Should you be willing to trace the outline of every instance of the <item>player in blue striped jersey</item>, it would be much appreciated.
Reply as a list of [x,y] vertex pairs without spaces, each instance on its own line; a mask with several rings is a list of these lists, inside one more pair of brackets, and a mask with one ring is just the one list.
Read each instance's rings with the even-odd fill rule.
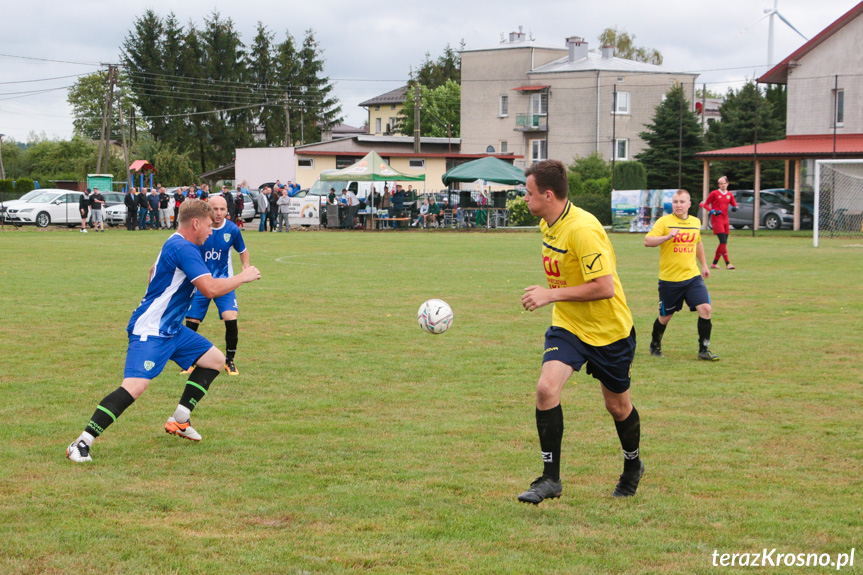
[[166,241],[150,271],[149,283],[144,297],[132,316],[127,327],[129,342],[122,385],[101,401],[84,431],[66,450],[67,457],[74,462],[91,461],[90,451],[93,441],[129,407],[146,389],[152,379],[159,375],[170,358],[183,368],[196,365],[189,378],[177,408],[165,425],[166,432],[198,442],[202,437],[189,425],[190,413],[205,394],[224,364],[225,356],[207,340],[182,324],[195,288],[211,299],[226,294],[243,284],[260,279],[260,272],[251,265],[238,275],[230,278],[215,278],[205,264],[199,248],[212,233],[213,209],[204,201],[188,200],[180,206],[178,231]]
[[[228,208],[225,198],[220,195],[210,197],[209,203],[214,213],[213,233],[200,248],[204,261],[214,278],[228,278],[233,276],[232,249],[239,253],[243,270],[250,266],[250,254],[244,243],[240,229],[227,218]],[[224,367],[229,376],[239,374],[234,362],[238,339],[238,307],[236,293],[233,291],[214,299],[220,316],[225,324],[226,359]],[[193,297],[192,304],[186,315],[186,326],[196,332],[207,313],[211,300],[197,290]]]

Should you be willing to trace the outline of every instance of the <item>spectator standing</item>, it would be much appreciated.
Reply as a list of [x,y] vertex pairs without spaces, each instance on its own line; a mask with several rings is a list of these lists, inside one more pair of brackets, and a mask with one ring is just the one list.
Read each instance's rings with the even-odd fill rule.
[[152,229],[158,229],[159,197],[155,188],[151,188],[148,197],[148,212],[150,223]]
[[269,199],[269,213],[268,213],[270,229],[271,232],[276,232],[276,221],[278,216],[279,208],[278,203],[277,203],[283,189],[280,185],[280,187],[271,191]]
[[233,221],[235,216],[234,211],[234,206],[235,202],[232,194],[228,187],[223,185],[221,191],[221,196],[225,199],[227,207],[227,211],[226,218]]
[[259,232],[267,232],[267,226],[269,206],[269,201],[270,189],[266,186],[259,195],[257,199],[257,209],[260,216]]
[[127,231],[133,231],[136,227],[135,225],[137,213],[137,207],[136,189],[132,187],[127,192],[124,197],[124,204],[126,208],[126,216],[125,223]]
[[[401,185],[397,183],[396,190],[392,195],[391,199],[392,205],[391,217],[401,217],[404,211],[404,201],[405,195]],[[394,227],[399,227],[399,223],[395,221]]]
[[245,200],[243,195],[245,190],[243,184],[238,184],[236,190],[236,196],[234,200],[233,207],[234,212],[233,215],[233,220],[240,229],[244,229],[244,224],[243,215]]
[[289,210],[290,198],[288,190],[282,190],[277,201],[278,213],[278,226],[277,230],[280,231],[289,232],[289,216],[288,218]]
[[181,204],[185,201],[186,197],[183,192],[189,188],[178,188],[175,192],[173,196],[174,206],[174,217],[172,225],[173,228],[176,229],[178,224],[178,217],[179,211]]
[[81,233],[87,233],[86,227],[86,223],[89,215],[90,203],[90,197],[91,189],[87,188],[79,199],[79,211],[82,219],[81,224]]
[[105,199],[96,187],[93,187],[93,194],[90,196],[92,215],[93,213],[94,231],[100,232],[98,231],[104,232],[104,222],[102,210],[105,204]]
[[[380,209],[383,211],[382,217],[388,218],[390,215],[391,201],[391,195],[388,186],[385,185],[381,199]],[[389,221],[385,223],[389,226]]]
[[138,210],[138,228],[144,231],[147,227],[147,217],[149,210],[149,203],[147,195],[144,188],[141,188],[136,195]]
[[171,229],[170,216],[170,204],[171,198],[167,193],[165,187],[160,187],[159,192],[159,221],[161,229]]
[[347,190],[346,196],[347,204],[346,227],[354,229],[358,226],[356,221],[360,203],[355,193],[351,190]]

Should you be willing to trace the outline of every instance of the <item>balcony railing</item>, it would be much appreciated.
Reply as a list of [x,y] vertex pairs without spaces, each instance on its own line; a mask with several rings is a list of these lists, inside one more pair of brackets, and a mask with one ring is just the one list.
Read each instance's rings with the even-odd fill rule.
[[516,131],[521,131],[525,132],[532,131],[548,131],[547,115],[543,114],[528,114],[522,113],[516,115]]

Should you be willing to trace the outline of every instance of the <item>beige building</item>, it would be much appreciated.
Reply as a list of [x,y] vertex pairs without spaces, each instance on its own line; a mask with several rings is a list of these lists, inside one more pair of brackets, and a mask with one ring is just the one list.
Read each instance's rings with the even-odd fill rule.
[[425,137],[421,139],[421,153],[414,153],[414,138],[399,136],[381,136],[363,135],[295,147],[294,152],[296,159],[296,181],[304,188],[309,188],[320,176],[323,171],[348,167],[364,156],[370,151],[374,150],[393,168],[404,173],[414,175],[425,174],[425,182],[411,182],[415,190],[435,191],[445,189],[442,180],[443,174],[448,170],[464,162],[487,156],[487,154],[460,154],[460,139],[454,139]]
[[368,134],[373,135],[400,135],[398,117],[402,110],[408,87],[404,86],[360,103],[359,106],[366,108],[368,113]]
[[495,47],[461,52],[461,137],[463,153],[507,153],[521,156],[520,167],[539,160],[552,158],[567,162],[597,151],[607,159],[630,160],[646,147],[638,135],[652,119],[656,107],[675,83],[682,83],[689,101],[693,100],[696,74],[679,72],[663,67],[614,57],[611,48],[603,48],[601,53],[590,52],[586,41],[579,37],[567,38],[562,48],[542,45],[526,38],[523,32],[515,32]]

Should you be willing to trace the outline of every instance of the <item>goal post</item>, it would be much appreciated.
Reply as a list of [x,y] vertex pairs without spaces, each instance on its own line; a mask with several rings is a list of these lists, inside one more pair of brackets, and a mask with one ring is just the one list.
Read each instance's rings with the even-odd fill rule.
[[816,160],[815,165],[813,229],[813,246],[818,247],[820,237],[863,238],[863,159],[857,160]]

